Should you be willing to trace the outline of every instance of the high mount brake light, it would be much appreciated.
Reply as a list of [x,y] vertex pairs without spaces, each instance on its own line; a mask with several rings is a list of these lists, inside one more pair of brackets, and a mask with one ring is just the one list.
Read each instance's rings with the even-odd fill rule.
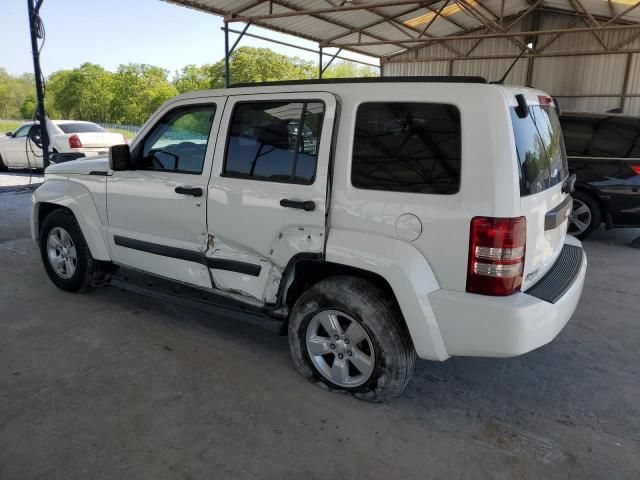
[[538,98],[540,105],[551,105],[554,103],[552,98],[548,96],[539,95]]
[[526,241],[526,217],[508,218],[474,217],[471,221],[469,260],[467,276],[466,292],[502,296],[510,295],[520,290],[524,265]]

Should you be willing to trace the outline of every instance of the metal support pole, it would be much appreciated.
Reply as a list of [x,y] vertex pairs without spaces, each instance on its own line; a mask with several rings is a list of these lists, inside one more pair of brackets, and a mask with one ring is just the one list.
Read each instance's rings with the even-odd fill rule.
[[225,55],[225,87],[229,89],[230,83],[229,57],[229,35],[228,22],[224,22],[224,33]]
[[330,59],[327,63],[327,64],[322,67],[321,65],[321,73],[323,74],[328,68],[331,64],[337,57],[340,53],[341,53],[342,49],[341,47],[336,53],[337,54],[332,55]]
[[319,46],[319,65],[318,67],[319,77],[317,78],[322,79],[323,71],[323,47],[321,46]]
[[[228,54],[230,55],[234,51],[238,44],[245,34],[247,30],[251,24],[251,22],[250,22],[245,25],[245,26],[243,30],[239,33],[239,35],[233,45],[229,50]],[[227,32],[231,31],[227,27]]]
[[46,114],[44,102],[44,98],[43,77],[40,65],[38,38],[38,25],[39,11],[42,4],[43,0],[39,0],[36,5],[33,0],[27,0],[29,18],[32,52],[34,68],[37,103],[36,119],[39,123],[43,154],[43,165],[46,169],[49,165],[49,139],[46,124]]

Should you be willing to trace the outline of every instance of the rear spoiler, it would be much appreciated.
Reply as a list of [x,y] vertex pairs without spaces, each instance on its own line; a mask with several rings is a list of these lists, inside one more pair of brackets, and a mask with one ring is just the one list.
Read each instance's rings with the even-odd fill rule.
[[[518,117],[521,118],[526,118],[529,112],[528,105],[525,96],[522,94],[518,94],[514,97],[516,98],[517,106],[515,110]],[[546,97],[539,96],[540,99],[545,99],[549,104],[552,101],[555,108],[558,116],[561,114],[560,103],[556,97]]]

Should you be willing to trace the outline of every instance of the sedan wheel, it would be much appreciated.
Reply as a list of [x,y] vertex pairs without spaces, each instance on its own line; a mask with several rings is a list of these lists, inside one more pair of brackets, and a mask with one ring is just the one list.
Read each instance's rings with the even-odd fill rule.
[[578,236],[584,233],[589,229],[592,222],[592,218],[593,216],[591,210],[588,205],[581,200],[574,198],[573,201],[573,210],[569,217],[569,224],[568,233]]

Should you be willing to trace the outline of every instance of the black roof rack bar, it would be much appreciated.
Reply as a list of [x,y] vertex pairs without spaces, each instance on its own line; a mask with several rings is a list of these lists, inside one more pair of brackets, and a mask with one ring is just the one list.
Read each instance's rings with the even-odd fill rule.
[[315,79],[303,80],[292,80],[265,82],[247,83],[239,83],[230,85],[231,88],[247,87],[270,86],[307,85],[318,84],[339,84],[362,83],[399,83],[403,82],[428,83],[463,83],[486,84],[487,80],[485,78],[477,76],[390,76],[388,77],[368,77],[346,78]]

